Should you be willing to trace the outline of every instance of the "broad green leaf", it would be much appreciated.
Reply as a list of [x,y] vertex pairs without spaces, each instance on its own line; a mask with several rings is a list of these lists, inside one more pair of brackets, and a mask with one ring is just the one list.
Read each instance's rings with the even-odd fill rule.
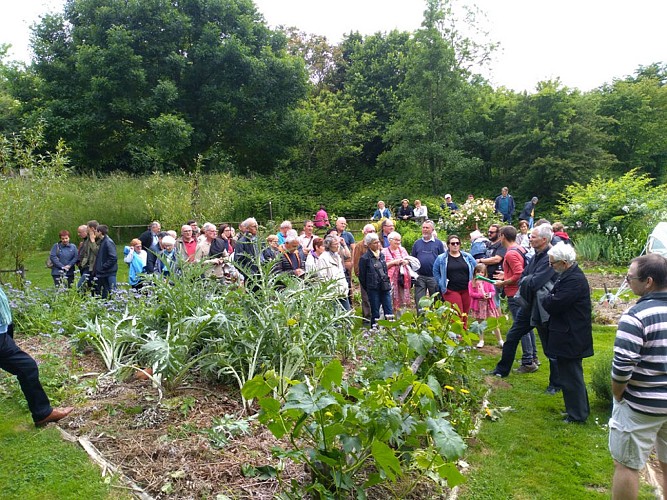
[[337,387],[342,383],[343,368],[341,363],[339,359],[334,359],[324,368],[321,374],[320,381],[320,385],[326,389],[330,389],[332,384]]
[[418,381],[416,381],[412,384],[414,395],[420,397],[425,396],[433,400],[434,396],[432,389],[428,385]]
[[407,335],[407,340],[408,344],[417,354],[425,356],[433,345],[433,338],[429,335],[425,333],[418,334],[412,333]]
[[284,406],[285,409],[298,409],[303,411],[308,414],[311,414],[324,409],[329,406],[336,403],[336,399],[321,387],[317,387],[313,394],[310,393],[306,384],[302,383],[290,389],[287,395],[287,400]]
[[256,397],[263,397],[270,393],[276,386],[273,381],[273,379],[268,380],[262,375],[257,375],[245,383],[241,391],[243,397],[247,400],[251,400]]
[[440,384],[436,377],[432,375],[429,375],[427,379],[427,385],[430,387],[433,392],[435,396],[440,397],[442,394],[442,389]]
[[393,481],[395,481],[397,475],[401,476],[401,467],[399,459],[396,456],[393,450],[386,444],[380,441],[374,440],[371,446],[371,452],[379,468]]
[[434,418],[430,417],[426,419],[427,427],[431,434],[436,448],[440,454],[448,460],[453,460],[462,456],[466,447],[462,439],[456,432],[448,421],[441,417]]
[[447,481],[448,486],[452,488],[456,486],[465,482],[465,478],[460,472],[454,463],[450,462],[446,462],[433,468],[437,470],[439,476]]
[[273,398],[261,398],[258,402],[261,409],[265,411],[268,414],[273,415],[279,412],[281,406],[280,402]]

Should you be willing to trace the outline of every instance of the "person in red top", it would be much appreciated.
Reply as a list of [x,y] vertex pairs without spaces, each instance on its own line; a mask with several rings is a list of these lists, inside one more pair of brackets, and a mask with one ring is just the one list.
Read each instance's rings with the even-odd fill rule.
[[182,258],[189,262],[194,262],[194,256],[197,244],[197,240],[194,236],[192,226],[187,224],[182,226],[181,231],[181,237],[176,242],[176,247]]
[[329,218],[327,213],[325,209],[325,205],[322,204],[314,219],[314,225],[319,229],[331,226],[330,225]]
[[[504,226],[500,228],[500,240],[506,251],[503,263],[503,270],[502,279],[496,281],[495,286],[503,289],[508,300],[508,304],[513,320],[515,319],[519,309],[519,307],[514,298],[519,288],[518,283],[524,268],[524,255],[526,250],[516,243],[517,231],[513,226]],[[523,336],[521,342],[523,354],[521,360],[521,367],[516,370],[519,373],[530,373],[538,370],[537,352],[534,329],[528,334]]]

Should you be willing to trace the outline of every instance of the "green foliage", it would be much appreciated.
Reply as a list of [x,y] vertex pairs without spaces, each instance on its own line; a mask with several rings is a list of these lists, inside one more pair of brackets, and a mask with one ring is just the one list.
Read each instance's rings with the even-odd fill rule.
[[0,244],[4,250],[0,260],[13,265],[15,269],[22,269],[29,253],[39,248],[46,233],[49,212],[59,203],[54,187],[63,184],[67,175],[67,149],[62,141],[58,141],[52,152],[42,153],[45,144],[42,125],[40,125],[11,136],[0,135],[0,223]]
[[611,374],[613,355],[613,350],[604,350],[606,351],[596,353],[593,363],[591,373],[591,387],[593,392],[600,401],[611,407],[612,402],[611,381]]
[[286,40],[283,34],[269,30],[250,0],[196,0],[188,3],[104,1],[100,3],[70,2],[63,14],[45,15],[33,30],[34,70],[42,82],[38,94],[30,91],[27,105],[33,116],[44,116],[51,139],[63,135],[72,148],[73,158],[80,171],[147,171],[183,168],[189,170],[196,155],[203,154],[211,168],[228,168],[231,160],[240,170],[269,172],[285,159],[302,131],[299,118],[294,111],[298,103],[306,94],[307,77],[303,62],[285,52]]
[[645,174],[641,174],[635,169],[617,178],[605,178],[598,176],[586,184],[575,183],[567,186],[558,207],[562,221],[567,225],[576,226],[582,225],[586,229],[591,230],[599,226],[603,230],[610,230],[614,227],[621,236],[631,236],[638,228],[651,227],[664,218],[667,199],[664,188],[652,186],[652,178]]
[[595,262],[599,261],[609,243],[609,239],[605,235],[597,233],[589,233],[587,234],[581,234],[577,235],[573,242],[576,252],[578,260],[583,261]]
[[[273,373],[259,375],[244,387],[243,392],[245,398],[257,398],[261,410],[259,419],[277,438],[288,437],[292,450],[275,449],[274,454],[304,463],[311,474],[312,482],[305,490],[325,498],[339,498],[343,496],[365,496],[365,489],[381,483],[388,488],[413,467],[420,476],[430,472],[453,487],[464,479],[450,463],[462,455],[465,445],[442,414],[436,409],[433,391],[407,368],[396,374],[383,380],[374,380],[361,389],[342,381],[343,370],[339,361],[335,360],[327,365],[316,365],[314,375],[305,382],[290,381],[291,386],[282,400],[267,396],[282,381]],[[417,482],[416,478],[412,483],[413,489]]]

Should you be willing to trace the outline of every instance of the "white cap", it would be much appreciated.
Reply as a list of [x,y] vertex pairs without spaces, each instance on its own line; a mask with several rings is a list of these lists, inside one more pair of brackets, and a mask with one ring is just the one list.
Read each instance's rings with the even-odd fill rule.
[[451,198],[451,194],[447,194],[446,193],[445,198]]

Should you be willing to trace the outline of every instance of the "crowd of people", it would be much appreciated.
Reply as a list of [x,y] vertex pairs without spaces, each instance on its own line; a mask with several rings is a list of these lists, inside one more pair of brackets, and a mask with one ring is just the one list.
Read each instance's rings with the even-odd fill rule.
[[[379,222],[363,226],[361,241],[356,242],[343,217],[337,218],[332,228],[323,205],[314,219],[305,221],[301,233],[293,229],[291,221],[282,221],[278,234],[270,234],[261,245],[257,235],[259,225],[253,217],[240,223],[238,235],[232,226],[188,221],[176,235],[175,231],[163,231],[157,221],[124,249],[124,262],[128,265],[130,286],[140,289],[147,274],[176,275],[184,264],[198,262],[205,264],[205,275],[223,282],[244,281],[250,286],[261,265],[269,262],[272,272],[335,283],[340,308],[351,309],[352,273],[358,276],[364,322],[373,326],[383,314],[389,320],[413,305],[420,313],[424,296],[431,295],[454,306],[466,328],[470,318],[480,322],[501,316],[499,296],[504,295],[513,321],[504,341],[496,322],[492,328],[502,353],[492,375],[508,377],[520,343],[523,353],[516,373],[532,373],[540,367],[534,332],[538,333],[549,368],[548,395],[562,392],[565,408],[564,423],[584,423],[591,413],[581,360],[593,355],[590,291],[586,277],[576,262],[576,253],[562,224],[535,219],[536,196],[526,202],[519,216],[518,229],[511,225],[516,204],[505,187],[495,201],[495,209],[504,224],[491,224],[484,236],[478,229],[470,233],[469,251],[463,250],[464,242],[457,234],[449,234],[444,242],[438,239],[426,207],[417,199],[413,209],[405,198],[397,212],[397,219],[420,222],[422,237],[414,242],[410,253],[404,248],[390,211],[381,200],[371,219]],[[654,445],[663,471],[663,488],[667,490],[667,327],[667,260],[655,254],[633,259],[626,278],[633,292],[642,298],[621,317],[616,338],[612,374],[613,409],[609,445],[616,466],[613,483],[613,498],[637,498],[639,473]],[[110,239],[108,226],[92,221],[78,227],[79,245],[71,244],[69,231],[61,231],[47,261],[55,286],[73,286],[77,266],[81,274],[76,287],[89,287],[104,297],[115,287],[118,266],[115,243]],[[73,408],[52,409],[42,388],[34,360],[14,344],[12,316],[6,297],[0,288],[0,367],[17,375],[37,427],[65,418]],[[443,209],[459,210],[449,194],[444,197]],[[484,347],[483,333],[476,347]],[[322,238],[314,231],[326,231]]]

